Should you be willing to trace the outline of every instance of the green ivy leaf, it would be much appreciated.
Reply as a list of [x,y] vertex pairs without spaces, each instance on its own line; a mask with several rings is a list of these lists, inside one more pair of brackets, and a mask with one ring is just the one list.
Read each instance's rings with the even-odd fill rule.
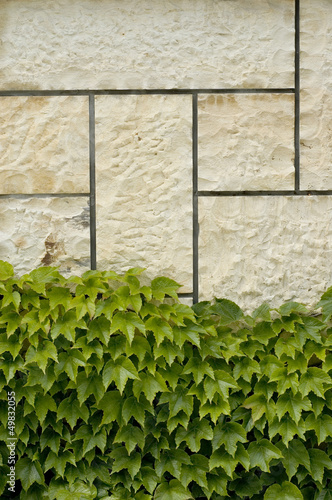
[[183,411],[190,417],[193,411],[193,397],[187,395],[187,389],[179,385],[174,392],[163,393],[160,398],[160,404],[169,403],[169,414],[170,418],[175,416],[178,412]]
[[138,398],[142,391],[144,393],[148,401],[152,404],[155,397],[158,392],[170,392],[164,380],[160,374],[157,371],[154,376],[148,373],[140,373],[139,380],[135,380],[133,386],[133,391],[136,398]]
[[332,461],[324,451],[317,449],[308,449],[310,460],[310,466],[312,478],[322,484],[323,479],[324,469],[332,470]]
[[154,411],[152,405],[148,403],[145,399],[142,394],[138,400],[133,395],[125,399],[122,409],[122,416],[126,424],[128,423],[131,417],[134,417],[137,422],[142,426],[144,425],[145,417],[145,412],[147,411],[154,414]]
[[287,447],[284,443],[280,442],[277,443],[277,447],[281,450],[283,456],[282,461],[289,479],[291,479],[295,474],[297,470],[299,465],[303,465],[307,469],[309,473],[311,473],[310,458],[307,449],[301,441],[297,439],[293,439]]
[[304,397],[311,391],[320,397],[324,398],[324,395],[327,389],[331,388],[332,381],[331,377],[327,373],[320,369],[315,367],[312,367],[307,369],[307,370],[301,377],[299,386],[299,390]]
[[86,364],[85,359],[83,355],[78,349],[73,349],[68,352],[61,352],[59,355],[59,362],[54,367],[54,372],[57,377],[64,371],[72,381],[76,382],[77,373],[80,366],[85,366]]
[[204,389],[207,397],[211,402],[217,392],[219,394],[227,400],[229,389],[239,389],[239,386],[235,379],[228,373],[223,370],[216,370],[214,373],[214,380],[208,377],[204,381]]
[[140,469],[141,465],[141,455],[137,452],[132,452],[130,455],[124,447],[120,447],[122,448],[117,448],[108,455],[114,460],[112,467],[112,472],[118,472],[124,469],[128,471],[132,479],[133,479]]
[[283,485],[275,484],[268,488],[264,495],[264,500],[276,500],[274,499],[283,500],[303,500],[303,497],[299,489],[295,485],[288,481],[286,481],[281,484]]
[[180,479],[181,473],[182,465],[190,465],[191,461],[189,456],[184,450],[178,449],[172,449],[168,450],[163,450],[161,453],[161,457],[159,462],[157,461],[155,465],[155,470],[157,474],[161,479],[165,472],[168,472],[178,479]]
[[219,321],[220,325],[228,325],[239,320],[243,317],[243,311],[233,302],[229,300],[225,299],[215,299],[215,304],[211,308],[211,312],[220,316]]
[[47,364],[49,359],[53,359],[54,361],[58,362],[57,354],[57,350],[55,346],[51,341],[45,340],[37,349],[31,345],[27,350],[25,360],[25,364],[36,363],[41,370],[45,373]]
[[201,439],[211,440],[213,437],[213,432],[207,419],[202,419],[196,418],[191,422],[190,422],[187,430],[182,427],[178,427],[175,438],[175,440],[177,447],[184,441],[186,442],[191,451],[196,452],[200,451],[201,443]]
[[154,498],[156,500],[189,500],[194,498],[191,495],[178,480],[174,479],[168,483],[164,482],[160,484],[156,490]]
[[[183,375],[192,373],[196,384],[197,385],[202,381],[205,375],[207,375],[214,380],[215,376],[214,371],[207,361],[201,361],[200,358],[192,357],[188,361],[184,367],[182,373]],[[235,380],[233,383],[236,384]]]
[[248,451],[250,458],[250,463],[251,467],[259,467],[262,471],[269,472],[269,464],[272,459],[277,459],[282,457],[282,454],[279,449],[266,439],[262,439],[258,441],[254,441],[249,444]]
[[151,284],[152,296],[156,299],[162,301],[166,295],[177,299],[176,291],[181,285],[175,281],[171,279],[164,277],[159,277],[152,280]]
[[76,387],[77,385],[77,389],[78,399],[81,405],[90,395],[93,395],[98,403],[104,395],[104,389],[101,376],[94,370],[87,376],[84,371],[78,373]]
[[41,423],[45,420],[46,415],[48,411],[57,411],[57,406],[53,398],[48,394],[42,395],[44,394],[38,394],[36,397],[35,404],[35,408],[36,414],[38,418]]
[[152,317],[147,320],[145,324],[146,330],[152,331],[155,337],[157,346],[160,346],[161,342],[163,341],[165,337],[172,341],[173,341],[173,331],[169,324],[161,318],[156,317]]
[[39,463],[31,460],[26,457],[24,458],[20,458],[17,462],[15,467],[16,477],[21,481],[23,489],[27,491],[31,485],[35,482],[42,485],[44,484],[44,475],[41,467]]
[[106,425],[112,422],[116,421],[120,421],[121,410],[122,398],[120,393],[116,390],[111,390],[113,391],[106,392],[101,399],[97,405],[96,405],[98,409],[103,411],[103,419],[100,425]]
[[103,452],[104,452],[106,445],[106,430],[107,429],[103,428],[94,435],[93,430],[90,425],[81,425],[78,429],[75,435],[72,439],[74,441],[83,439],[83,455],[85,455],[91,450],[97,447]]
[[1,281],[5,281],[14,276],[14,270],[12,265],[7,262],[0,260],[0,279]]
[[114,439],[114,443],[120,443],[124,442],[126,448],[129,454],[135,449],[136,445],[143,449],[145,441],[144,435],[141,429],[133,425],[129,424],[119,429]]
[[237,449],[237,442],[246,443],[247,441],[247,434],[244,428],[240,424],[233,422],[227,422],[223,424],[217,424],[213,432],[212,449],[215,450],[224,444],[226,450],[230,455],[234,456]]
[[57,420],[64,419],[68,422],[72,430],[76,425],[78,419],[82,419],[83,421],[87,423],[90,413],[88,408],[83,402],[80,404],[73,394],[71,396],[61,401],[58,408],[57,416]]
[[118,331],[122,332],[126,337],[130,345],[133,340],[135,335],[135,328],[137,328],[141,333],[145,334],[145,326],[144,322],[140,319],[138,315],[132,312],[119,312],[114,315],[111,323],[111,327],[110,332],[111,334]]
[[332,287],[330,287],[322,296],[316,307],[317,308],[321,307],[322,309],[323,317],[323,321],[329,321],[332,315]]
[[301,418],[297,424],[296,424],[290,416],[286,414],[286,415],[282,417],[280,421],[276,418],[269,426],[269,436],[271,440],[278,432],[283,439],[284,444],[288,447],[288,443],[292,440],[295,435],[298,435],[301,439],[305,439],[304,435],[306,428],[304,421]]
[[75,457],[71,452],[67,450],[68,451],[61,451],[58,455],[52,451],[50,451],[46,459],[44,467],[44,471],[46,472],[52,468],[54,468],[57,473],[63,478],[64,476],[66,465],[68,462],[75,466],[76,464]]
[[280,396],[276,404],[276,412],[279,419],[288,412],[292,419],[298,424],[301,417],[302,411],[309,411],[311,408],[311,404],[309,399],[305,397],[303,398],[300,393],[294,394],[289,391],[288,392]]
[[117,387],[121,394],[122,394],[128,379],[139,379],[138,373],[132,361],[124,356],[120,356],[115,360],[109,360],[106,364],[103,370],[102,379],[105,389],[107,389],[110,383],[114,381]]
[[332,416],[324,414],[316,416],[309,414],[305,421],[305,426],[307,431],[314,430],[316,434],[318,441],[318,445],[325,441],[326,437],[332,437]]

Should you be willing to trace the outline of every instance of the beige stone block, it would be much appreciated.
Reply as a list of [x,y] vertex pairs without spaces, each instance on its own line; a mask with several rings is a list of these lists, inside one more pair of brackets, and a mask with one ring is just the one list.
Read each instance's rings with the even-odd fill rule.
[[286,94],[223,94],[221,95],[200,95],[198,102],[198,160],[199,190],[265,190],[294,189],[294,95]]
[[89,109],[87,96],[47,97],[15,97],[11,97],[0,97],[0,194],[7,194],[23,193],[27,194],[42,193],[89,193]]
[[307,0],[301,0],[301,52],[300,56],[301,68],[301,128],[300,132],[301,140],[301,166],[300,183],[301,189],[332,189],[332,5],[331,0],[322,0],[314,2]]
[[21,275],[39,266],[60,266],[60,272],[67,275],[76,273],[80,274],[90,268],[89,206],[87,198],[56,198],[47,197],[43,198],[27,198],[23,199],[7,198],[0,199],[0,259],[10,262],[14,267],[16,274]]
[[200,300],[210,299],[214,296],[231,299],[247,311],[251,311],[266,300],[274,308],[288,300],[294,300],[310,305],[317,303],[321,295],[332,283],[332,196],[284,196],[256,197],[207,197],[199,199],[200,230],[199,247]]
[[165,275],[184,285],[178,292],[192,292],[192,107],[191,96],[146,96],[97,96],[96,101],[96,163],[97,215],[97,260],[99,269],[111,268],[120,271],[136,266],[147,268],[146,275],[150,279],[160,275]]
[[1,2],[0,34],[1,38],[0,89],[68,89],[87,88],[92,89],[175,88],[264,87],[293,87],[294,53],[294,0],[257,0],[250,2],[246,0],[219,1],[213,0],[87,0],[11,0]]

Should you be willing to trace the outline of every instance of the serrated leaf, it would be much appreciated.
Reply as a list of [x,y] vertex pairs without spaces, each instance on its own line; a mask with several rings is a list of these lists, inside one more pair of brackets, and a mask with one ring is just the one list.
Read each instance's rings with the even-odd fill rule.
[[214,380],[208,377],[204,381],[204,389],[207,397],[211,402],[216,392],[225,398],[223,399],[227,399],[229,393],[229,389],[239,389],[239,385],[236,381],[230,374],[223,370],[215,370],[214,375]]
[[284,481],[282,484],[283,485],[275,484],[269,487],[266,491],[264,495],[264,500],[303,500],[303,497],[299,489],[295,485],[288,481]]
[[83,441],[83,455],[85,455],[91,450],[97,446],[103,453],[106,446],[106,430],[107,429],[103,428],[94,435],[93,430],[90,425],[81,425],[77,431],[72,439],[74,441],[82,439]]
[[46,296],[49,300],[51,309],[55,309],[58,305],[62,305],[66,312],[69,308],[72,300],[72,296],[69,289],[67,288],[57,287],[55,287],[47,291]]
[[138,373],[132,361],[124,356],[120,356],[115,360],[109,360],[106,364],[103,370],[102,379],[104,387],[107,389],[110,383],[114,381],[117,387],[121,394],[122,394],[128,379],[139,379]]
[[299,386],[299,390],[304,397],[311,391],[320,397],[324,398],[324,395],[327,389],[329,389],[332,383],[332,379],[327,373],[320,369],[315,367],[312,367],[307,369],[307,370],[301,377]]
[[239,320],[243,317],[243,311],[233,302],[229,300],[225,299],[216,299],[215,304],[211,308],[211,312],[220,316],[219,323],[221,325],[227,325]]
[[124,442],[126,448],[129,454],[135,449],[136,445],[143,449],[145,441],[144,435],[141,429],[131,424],[125,426],[120,428],[114,438],[114,443],[120,443]]
[[106,392],[101,399],[97,405],[96,405],[98,409],[103,411],[103,419],[100,425],[106,425],[112,422],[120,420],[122,399],[120,392],[115,390],[111,390],[113,391]]
[[173,479],[168,483],[164,482],[159,485],[155,492],[154,500],[189,500],[193,499],[190,493],[182,485],[179,480]]
[[39,345],[38,349],[32,346],[29,347],[26,353],[25,364],[36,363],[41,370],[45,373],[47,364],[49,359],[52,359],[57,362],[58,360],[57,355],[57,351],[55,345],[51,342],[46,340],[41,344]]
[[329,321],[332,315],[332,287],[330,287],[322,296],[316,307],[317,308],[321,307],[322,308],[323,318],[324,321]]
[[269,472],[269,464],[272,459],[282,458],[282,454],[279,449],[266,439],[262,439],[259,441],[249,443],[248,451],[250,458],[250,463],[251,467],[259,467],[262,471]]
[[139,373],[139,380],[135,380],[133,386],[133,391],[136,398],[138,398],[142,391],[144,393],[148,401],[152,404],[155,397],[158,392],[170,392],[164,380],[160,374],[157,371],[154,376],[148,373]]
[[197,385],[202,381],[205,375],[208,375],[211,379],[215,379],[214,371],[207,361],[201,361],[200,358],[193,357],[188,360],[186,365],[184,366],[182,374],[184,375],[187,374],[192,373],[196,384]]
[[233,372],[234,378],[237,380],[241,377],[250,383],[253,374],[259,374],[261,370],[259,365],[256,361],[249,358],[243,358],[235,364]]
[[41,467],[39,463],[30,460],[30,459],[26,457],[18,460],[15,467],[16,476],[21,482],[23,488],[26,492],[33,483],[44,484],[44,475]]
[[329,415],[323,414],[316,417],[312,413],[305,419],[305,426],[307,431],[314,430],[316,434],[318,441],[318,445],[325,441],[326,437],[332,437],[332,417]]
[[151,317],[146,321],[145,325],[146,329],[153,332],[155,337],[157,346],[159,346],[166,336],[171,342],[173,340],[173,333],[172,329],[168,323],[161,318],[155,317]]
[[288,392],[280,396],[276,404],[276,412],[279,419],[288,412],[292,419],[298,424],[301,417],[302,411],[308,411],[311,409],[311,405],[310,400],[306,397],[303,398],[300,393],[294,394],[288,391]]
[[304,432],[305,434],[306,427],[302,419],[296,424],[290,416],[286,414],[286,415],[282,417],[280,421],[276,418],[269,426],[269,436],[271,440],[278,432],[283,439],[284,444],[288,447],[288,443],[292,440],[295,435],[298,435],[301,439],[305,439]]
[[128,470],[131,477],[133,479],[140,469],[141,465],[141,455],[137,452],[132,452],[130,455],[124,447],[120,447],[122,448],[117,448],[111,452],[109,456],[114,459],[112,466],[112,472],[118,472],[124,469]]
[[297,439],[294,439],[289,443],[288,448],[283,442],[278,442],[277,446],[281,451],[283,456],[282,461],[289,479],[291,479],[295,474],[297,470],[299,465],[303,465],[307,469],[309,473],[311,472],[310,465],[310,458],[307,449],[301,441]]
[[225,471],[227,475],[233,478],[233,473],[238,463],[237,458],[233,457],[222,448],[220,448],[213,452],[211,456],[209,461],[209,465],[210,471],[216,468],[221,467]]
[[65,418],[69,424],[72,430],[76,425],[78,419],[82,419],[85,422],[87,422],[90,414],[88,407],[83,403],[79,404],[79,401],[75,397],[71,396],[62,400],[58,408],[57,416],[57,420],[63,419]]
[[161,453],[160,461],[155,463],[155,470],[158,476],[162,477],[166,471],[168,472],[178,479],[180,479],[182,465],[190,465],[191,461],[189,456],[184,450],[178,449],[172,449],[168,450],[163,450]]
[[134,417],[137,422],[142,426],[144,425],[145,415],[145,411],[155,414],[152,405],[145,399],[142,394],[138,400],[133,395],[125,399],[122,409],[122,416],[126,424],[127,424],[131,417]]
[[136,327],[141,333],[145,334],[145,325],[143,321],[139,317],[136,313],[130,312],[124,312],[120,311],[114,315],[112,319],[110,332],[111,334],[117,331],[122,332],[126,337],[130,344],[134,338]]
[[323,479],[324,469],[332,470],[332,461],[324,451],[317,449],[308,449],[310,460],[310,466],[312,478],[316,481],[322,483]]
[[152,468],[148,466],[143,466],[145,467],[141,467],[140,472],[141,479],[144,487],[149,493],[153,494],[154,491],[159,481],[158,482],[158,477],[153,468]]
[[18,335],[11,335],[8,339],[6,333],[2,333],[4,334],[0,334],[0,355],[4,353],[5,352],[10,352],[10,355],[11,353],[13,359],[15,359],[19,353],[22,348],[22,346],[18,339]]
[[98,403],[104,395],[104,390],[101,376],[94,370],[87,376],[84,371],[78,373],[77,380],[76,384],[77,388],[78,399],[81,405],[90,395],[93,395]]
[[175,437],[175,440],[177,447],[184,441],[186,442],[190,450],[197,453],[200,449],[202,439],[211,440],[213,437],[213,432],[209,424],[208,420],[196,418],[188,424],[188,429],[184,429],[183,427],[178,427]]
[[213,432],[212,449],[215,450],[223,445],[224,445],[226,450],[230,455],[234,456],[237,449],[237,443],[239,442],[243,443],[247,442],[247,434],[244,428],[240,424],[233,422],[227,422],[223,424],[217,424]]
[[176,291],[181,285],[175,281],[166,277],[159,277],[152,280],[151,285],[152,294],[155,299],[162,301],[166,295],[167,295],[176,299],[177,297]]
[[169,416],[170,418],[176,415],[182,410],[190,417],[193,411],[193,397],[187,394],[188,390],[181,386],[177,386],[174,392],[167,392],[162,394],[160,398],[160,404],[169,403]]
[[58,454],[56,454],[52,451],[50,451],[46,459],[44,467],[45,472],[52,468],[54,468],[58,474],[62,477],[64,477],[65,469],[68,462],[75,466],[76,464],[75,458],[73,454],[68,450],[66,451],[62,451]]
[[219,394],[218,397],[215,397],[212,403],[207,402],[201,405],[199,411],[199,415],[201,419],[208,414],[210,414],[212,422],[216,423],[217,419],[222,415],[229,415],[231,411],[230,406],[228,401],[223,399]]
[[35,408],[36,414],[38,418],[41,423],[45,420],[46,415],[48,411],[57,411],[57,406],[53,398],[48,394],[42,395],[44,394],[38,394],[36,397],[35,404]]
[[14,270],[12,265],[6,261],[0,260],[0,279],[1,281],[5,281],[14,276]]
[[76,382],[77,373],[80,366],[85,366],[86,364],[84,357],[80,351],[76,349],[72,349],[66,352],[61,352],[59,355],[59,361],[54,367],[54,373],[58,378],[60,373],[65,372],[72,381]]

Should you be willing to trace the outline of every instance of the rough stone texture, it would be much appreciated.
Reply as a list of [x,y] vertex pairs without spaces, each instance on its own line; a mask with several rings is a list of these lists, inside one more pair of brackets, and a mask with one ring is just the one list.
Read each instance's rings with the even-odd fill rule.
[[277,94],[226,94],[222,95],[200,95],[198,103],[198,140],[199,190],[249,190],[294,189],[294,96]]
[[317,303],[321,295],[332,282],[332,196],[264,197],[249,197],[199,198],[200,236],[199,242],[200,252],[199,264],[200,282],[200,297],[206,299],[214,296],[227,298],[233,300],[245,309],[251,311],[266,300],[274,307],[288,300],[295,300],[309,304]]
[[16,273],[21,275],[43,265],[50,266],[60,266],[60,271],[66,275],[76,273],[80,274],[90,268],[89,208],[87,198],[49,198],[4,199],[0,199],[0,259],[8,261],[13,265]]
[[302,189],[332,189],[332,5],[331,0],[319,0],[313,4],[311,0],[301,0],[301,106],[301,169],[300,184]]
[[161,274],[175,279],[185,286],[178,291],[185,292],[192,292],[192,143],[191,138],[192,112],[190,96],[146,96],[97,96],[96,101],[96,175],[97,197],[97,254],[98,268],[111,268],[122,271],[134,266],[147,267],[146,275],[151,278]]
[[89,193],[89,129],[88,96],[46,97],[13,97],[0,97],[1,114],[0,119],[0,194],[24,193],[28,194],[37,193]]
[[238,86],[251,87],[293,87],[294,51],[294,0],[256,0],[252,2],[241,0],[153,0],[47,0],[2,0],[0,24],[0,88],[4,89],[149,88],[213,88]]

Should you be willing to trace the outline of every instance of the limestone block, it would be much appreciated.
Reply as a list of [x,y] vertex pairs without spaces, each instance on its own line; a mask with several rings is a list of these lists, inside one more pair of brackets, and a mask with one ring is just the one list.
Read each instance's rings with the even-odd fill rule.
[[118,89],[147,88],[212,88],[242,86],[247,87],[293,87],[294,51],[294,0],[256,0],[252,3],[245,0],[139,0],[9,0],[1,2],[0,36],[1,40],[0,77],[0,89],[71,89],[84,88],[95,89],[114,88]]
[[247,311],[251,311],[265,301],[275,308],[288,299],[298,301],[311,305],[317,303],[321,295],[332,283],[332,196],[305,196],[237,197],[199,198],[200,227],[199,250],[200,300],[211,299],[213,296],[227,298],[234,301]]
[[301,189],[332,189],[332,5],[331,0],[321,0],[313,3],[309,0],[301,0],[301,53],[300,57],[301,69],[301,166],[300,184]]
[[185,285],[178,292],[192,292],[192,119],[191,96],[141,96],[97,96],[96,101],[96,153],[97,227],[97,260],[99,269],[112,268],[119,272],[135,266],[147,268],[146,274],[149,279],[159,275],[165,275]]
[[198,103],[198,164],[199,190],[263,190],[294,189],[294,96],[289,94],[221,94],[217,95],[200,95]]
[[89,193],[89,119],[88,96],[46,97],[15,97],[10,97],[0,97],[1,114],[0,119],[0,193],[5,194],[23,193],[27,194],[42,193]]
[[47,198],[27,198],[23,199],[5,198],[0,199],[0,259],[8,261],[13,265],[16,273],[21,275],[39,266],[60,266],[60,271],[66,275],[81,273],[90,268],[89,210],[88,199],[83,197],[75,198]]

